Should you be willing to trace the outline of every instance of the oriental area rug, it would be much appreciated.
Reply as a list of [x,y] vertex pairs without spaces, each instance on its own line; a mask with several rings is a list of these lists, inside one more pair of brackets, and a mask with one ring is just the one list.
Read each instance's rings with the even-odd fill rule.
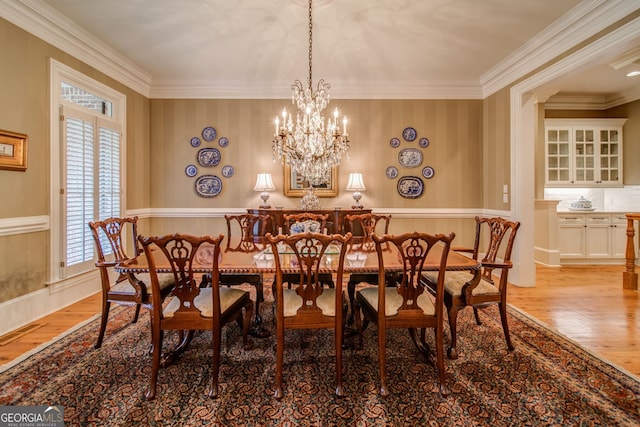
[[[236,323],[228,324],[223,333],[219,398],[211,399],[204,394],[210,379],[211,363],[210,332],[199,332],[185,353],[171,365],[160,370],[156,400],[148,401],[144,398],[150,371],[148,314],[142,315],[137,324],[131,324],[132,309],[115,308],[102,349],[92,348],[98,333],[98,320],[92,321],[0,374],[0,405],[62,405],[67,426],[477,426],[640,426],[640,382],[634,377],[601,360],[560,335],[544,327],[513,308],[508,309],[514,352],[506,349],[497,309],[491,308],[480,312],[483,325],[476,325],[470,308],[459,314],[458,360],[445,360],[447,383],[452,393],[445,398],[438,393],[436,369],[417,352],[406,330],[389,331],[387,346],[387,372],[390,395],[379,396],[376,333],[374,324],[365,331],[365,344],[362,350],[346,349],[343,354],[346,397],[339,398],[334,395],[333,335],[331,331],[287,331],[284,376],[284,399],[278,400],[272,397],[275,372],[275,337],[253,338],[254,350],[246,351],[242,348],[240,329]],[[272,302],[268,300],[261,307],[265,325],[272,328]],[[169,333],[164,338],[174,345],[178,336]]]

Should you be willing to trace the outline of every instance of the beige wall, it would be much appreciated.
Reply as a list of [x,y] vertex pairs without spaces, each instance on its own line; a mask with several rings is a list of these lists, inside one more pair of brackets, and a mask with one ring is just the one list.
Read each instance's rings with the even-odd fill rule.
[[[82,72],[87,75],[120,91],[127,96],[127,178],[127,204],[129,208],[149,207],[149,160],[148,155],[149,133],[148,119],[149,101],[144,97],[120,84],[4,20],[0,18],[0,50],[3,56],[0,66],[0,129],[28,134],[28,163],[26,172],[0,170],[0,219],[49,215],[50,194],[49,117],[49,58],[53,58]],[[0,237],[0,302],[8,300],[43,288],[48,277],[49,243],[49,232],[36,232]]]
[[510,90],[506,88],[490,96],[483,101],[484,111],[484,139],[485,143],[482,160],[483,168],[482,174],[483,180],[483,195],[482,206],[487,209],[510,210],[510,203],[503,203],[503,185],[508,185],[509,192],[511,191],[510,160],[511,153],[510,120]]

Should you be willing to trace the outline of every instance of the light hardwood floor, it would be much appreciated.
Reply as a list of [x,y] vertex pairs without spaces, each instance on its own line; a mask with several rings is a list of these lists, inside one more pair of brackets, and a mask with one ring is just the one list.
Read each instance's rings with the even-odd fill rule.
[[[510,286],[508,299],[511,304],[605,359],[640,378],[640,305],[639,291],[622,289],[622,276],[623,266],[588,266],[552,268],[538,266],[535,288],[522,288]],[[97,294],[34,322],[40,326],[8,344],[0,346],[0,365],[8,362],[100,312],[100,298]]]

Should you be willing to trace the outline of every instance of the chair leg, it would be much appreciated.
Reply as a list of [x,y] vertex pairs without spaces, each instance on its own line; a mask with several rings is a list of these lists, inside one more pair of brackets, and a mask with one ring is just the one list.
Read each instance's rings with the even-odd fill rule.
[[110,306],[110,302],[106,300],[106,296],[104,296],[102,306],[102,313],[99,334],[96,343],[93,347],[97,349],[100,348],[104,337],[109,314]]
[[443,330],[443,326],[441,324],[436,327],[436,362],[439,384],[439,389],[442,396],[447,396],[449,392],[445,382],[444,352]]
[[385,325],[378,324],[378,348],[379,362],[380,388],[380,395],[384,396],[388,396],[388,391],[386,383],[386,332]]
[[276,348],[276,368],[275,389],[274,396],[277,400],[283,398],[282,377],[283,364],[284,340],[284,326],[281,320],[276,320],[277,337]]
[[264,296],[263,283],[261,278],[260,281],[255,284],[256,291],[255,314],[255,320],[256,324],[261,324],[262,322],[262,318],[260,314],[260,303],[265,301],[264,300]]
[[152,327],[153,345],[153,351],[151,361],[152,362],[151,373],[149,388],[146,393],[146,397],[148,400],[152,400],[156,397],[156,392],[157,378],[161,360],[161,353],[163,336],[163,332],[159,328],[159,323],[156,327]]
[[[214,398],[218,396],[218,381],[220,361],[221,342],[221,338],[222,332],[221,327],[216,327],[213,333],[213,350],[211,382],[209,389],[207,390],[207,394],[210,398]],[[244,334],[243,338],[246,338],[246,334]]]
[[346,316],[347,308],[346,304],[345,304],[339,319],[336,319],[335,344],[336,360],[336,390],[335,392],[337,396],[341,397],[345,395],[342,382],[342,353],[344,341],[344,331]]
[[479,316],[479,312],[478,308],[474,306],[473,309],[474,314],[477,326],[478,325],[482,325],[482,323]]
[[252,315],[253,317],[253,305],[250,299],[246,305],[245,304],[244,311],[244,316],[242,330],[243,344],[244,350],[250,350],[252,347],[252,343],[249,341],[248,336]]
[[356,283],[351,281],[349,281],[347,287],[347,289],[349,300],[350,313],[347,321],[350,325],[354,323],[355,316],[354,315],[355,311],[354,307],[355,303],[355,293]]
[[132,322],[133,323],[137,323],[137,319],[138,320],[141,307],[141,304],[136,304],[136,306],[134,316]]
[[454,303],[449,307],[447,307],[447,310],[450,328],[451,338],[451,343],[450,347],[448,351],[448,359],[458,359],[457,346],[457,318],[458,308]]
[[507,318],[507,310],[506,303],[499,303],[499,308],[501,320],[507,346],[509,351],[513,351],[515,347],[512,343],[509,330]]
[[363,329],[362,312],[361,307],[357,300],[356,300],[352,309],[352,312],[355,318],[356,327],[358,332],[358,340],[357,349],[363,349]]

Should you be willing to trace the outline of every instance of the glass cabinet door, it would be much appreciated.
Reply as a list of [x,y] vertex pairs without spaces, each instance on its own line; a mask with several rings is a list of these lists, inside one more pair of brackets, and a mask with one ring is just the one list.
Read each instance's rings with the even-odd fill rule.
[[547,129],[547,142],[546,146],[547,156],[547,172],[546,181],[555,183],[570,182],[570,129]]
[[608,182],[616,182],[620,181],[619,170],[620,172],[620,151],[618,130],[614,129],[601,129],[600,132],[600,181],[605,183]]
[[576,128],[574,132],[575,171],[574,182],[578,183],[595,182],[595,159],[596,153],[595,148],[594,129],[584,129]]

